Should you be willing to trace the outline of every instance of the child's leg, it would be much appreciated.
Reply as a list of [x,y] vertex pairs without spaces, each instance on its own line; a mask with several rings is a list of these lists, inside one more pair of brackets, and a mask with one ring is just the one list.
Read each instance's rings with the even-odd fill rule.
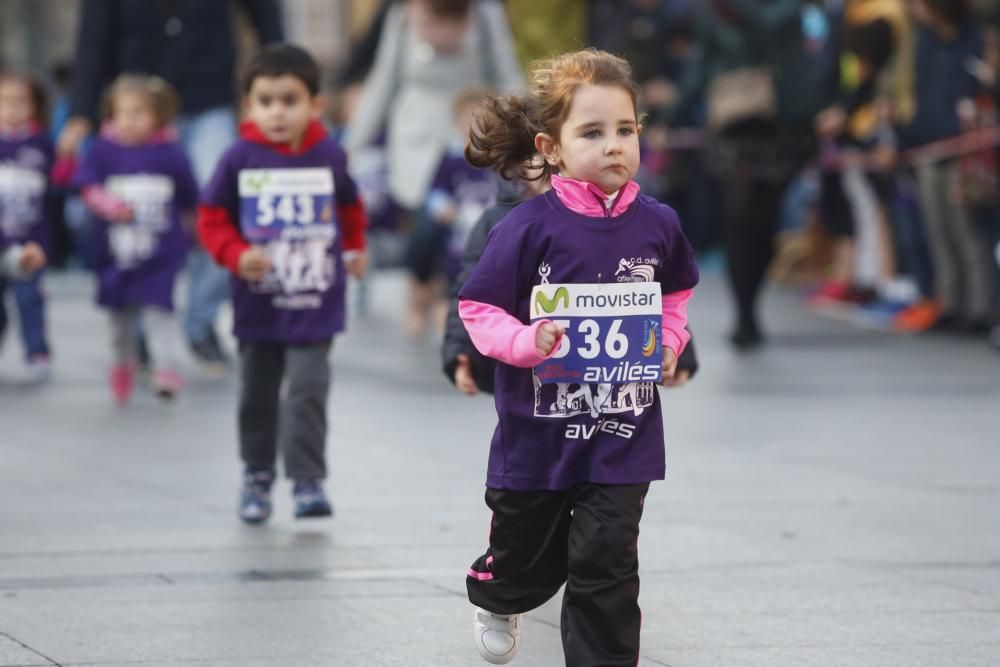
[[27,280],[13,282],[12,284],[19,312],[21,331],[25,346],[26,356],[29,361],[34,358],[45,357],[49,356],[49,348],[46,340],[45,303],[41,285],[41,271]]
[[129,307],[122,309],[109,311],[110,332],[114,364],[108,379],[113,396],[119,405],[125,405],[128,401],[133,390],[135,368],[137,364],[137,341],[135,333],[136,324],[139,320],[140,310],[133,307]]
[[329,356],[332,340],[312,345],[286,347],[286,361],[289,387],[284,406],[286,419],[282,436],[286,474],[289,478],[302,481],[324,479],[326,475],[325,449],[327,432],[326,406],[331,377]]
[[563,599],[561,626],[566,665],[590,665],[634,667],[638,662],[641,614],[638,604],[639,586],[637,544],[640,520],[649,483],[634,485],[585,485],[575,499],[568,539],[568,577]]
[[276,461],[281,386],[285,367],[285,346],[279,343],[267,342],[242,341],[240,345],[241,385],[238,419],[241,458],[248,467],[257,470],[272,469]]
[[110,333],[115,366],[133,366],[137,358],[137,349],[135,331],[135,327],[139,317],[139,309],[132,307],[127,307],[122,309],[109,311]]
[[8,323],[8,318],[6,310],[5,297],[7,282],[1,275],[0,278],[0,344],[2,344]]
[[[137,355],[139,362],[153,365],[152,386],[160,398],[171,399],[182,389],[183,381],[179,371],[181,347],[179,326],[172,311],[156,307],[150,307],[143,310],[144,326],[136,332],[137,348]],[[146,349],[142,350],[144,340]]]
[[542,605],[554,595],[565,581],[567,572],[567,542],[571,518],[571,493],[552,491],[514,491],[488,488],[485,495],[487,504],[493,512],[488,550],[473,563],[466,578],[469,601],[476,606],[497,614],[510,615],[529,611]]
[[182,348],[179,325],[174,313],[161,308],[153,307],[143,309],[143,330],[154,366],[154,372],[165,371],[176,373],[179,368]]

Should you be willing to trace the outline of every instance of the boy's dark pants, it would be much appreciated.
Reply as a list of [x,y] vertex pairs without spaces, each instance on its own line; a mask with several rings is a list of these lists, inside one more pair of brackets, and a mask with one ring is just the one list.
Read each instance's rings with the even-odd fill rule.
[[[256,469],[273,468],[276,462],[279,438],[279,421],[286,476],[298,480],[318,480],[326,477],[325,448],[327,430],[326,405],[331,375],[329,356],[331,340],[308,345],[290,345],[274,342],[240,341],[241,389],[238,414],[241,457],[247,466]],[[285,377],[288,382],[287,395],[281,400],[281,388]]]
[[468,596],[472,604],[498,614],[514,614],[532,610],[550,599],[565,581],[561,627],[566,666],[577,667],[634,666],[638,659],[641,615],[638,603],[639,585],[637,547],[638,527],[649,485],[601,485],[584,482],[564,491],[517,491],[486,489],[486,503],[493,511],[489,550],[473,564],[467,577]]

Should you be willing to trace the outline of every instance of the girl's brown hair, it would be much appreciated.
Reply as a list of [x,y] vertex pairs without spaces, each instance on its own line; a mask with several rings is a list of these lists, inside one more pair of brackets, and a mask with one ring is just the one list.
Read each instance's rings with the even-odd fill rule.
[[45,87],[39,79],[31,74],[19,71],[1,71],[0,76],[0,81],[9,81],[21,84],[28,89],[32,101],[33,111],[33,120],[47,128],[49,124],[49,108],[48,95]]
[[625,59],[593,48],[553,57],[536,63],[532,69],[532,84],[527,96],[489,96],[477,113],[465,150],[466,159],[475,166],[495,168],[505,180],[524,176],[524,166],[541,167],[541,173],[534,180],[548,179],[554,168],[538,157],[534,142],[537,133],[546,133],[558,141],[561,127],[569,115],[575,92],[583,85],[618,86],[630,95],[639,122],[638,103],[638,87],[633,80],[631,67]]
[[179,111],[180,107],[179,97],[174,87],[165,80],[156,76],[133,74],[122,74],[115,79],[105,92],[102,105],[104,119],[111,119],[114,111],[114,101],[117,96],[124,93],[133,93],[145,96],[149,101],[157,122],[157,129],[162,129],[171,123]]

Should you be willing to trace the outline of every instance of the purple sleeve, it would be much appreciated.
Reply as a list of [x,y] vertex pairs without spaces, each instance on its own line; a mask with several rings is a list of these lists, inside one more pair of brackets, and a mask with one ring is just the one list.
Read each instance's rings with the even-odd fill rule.
[[508,216],[490,232],[482,255],[459,293],[460,298],[495,306],[513,315],[517,313],[517,302],[519,279],[519,272],[524,245],[524,227]]
[[94,141],[79,163],[71,182],[71,186],[81,190],[91,186],[103,184],[106,176],[106,169],[104,165],[104,149],[100,141]]
[[223,207],[233,215],[234,219],[238,219],[238,168],[237,164],[238,154],[238,144],[229,149],[222,157],[216,167],[210,180],[201,193],[199,204],[216,207]]
[[666,295],[692,289],[699,283],[699,272],[693,251],[682,231],[677,214],[669,207],[660,204],[661,212],[666,219],[667,227],[667,250],[660,281],[662,294]]
[[175,157],[174,179],[175,183],[175,204],[179,210],[192,210],[198,205],[198,188],[189,159],[178,145]]
[[355,182],[347,170],[347,157],[343,150],[337,145],[330,141],[331,161],[334,179],[337,206],[355,204],[359,198],[358,188]]
[[450,163],[451,159],[449,155],[445,155],[440,162],[428,191],[443,191],[453,196],[455,190],[453,180],[451,177],[454,172]]

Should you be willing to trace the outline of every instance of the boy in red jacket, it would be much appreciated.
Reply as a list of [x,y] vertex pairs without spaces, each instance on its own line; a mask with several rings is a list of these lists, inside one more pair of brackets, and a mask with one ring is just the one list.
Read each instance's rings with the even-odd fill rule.
[[[198,234],[209,255],[233,272],[234,333],[240,344],[241,384],[239,407],[239,437],[244,473],[239,516],[247,523],[263,523],[271,514],[270,490],[276,476],[279,412],[284,409],[282,440],[285,473],[293,482],[296,518],[330,516],[333,511],[321,484],[325,477],[326,403],[330,380],[329,352],[333,337],[344,329],[346,275],[362,276],[366,268],[365,239],[366,216],[355,184],[347,173],[345,153],[330,139],[320,122],[319,68],[306,50],[279,43],[262,50],[249,64],[244,86],[245,121],[240,128],[241,139],[224,154],[203,194],[198,216]],[[287,378],[287,396],[281,401],[282,381]]]

